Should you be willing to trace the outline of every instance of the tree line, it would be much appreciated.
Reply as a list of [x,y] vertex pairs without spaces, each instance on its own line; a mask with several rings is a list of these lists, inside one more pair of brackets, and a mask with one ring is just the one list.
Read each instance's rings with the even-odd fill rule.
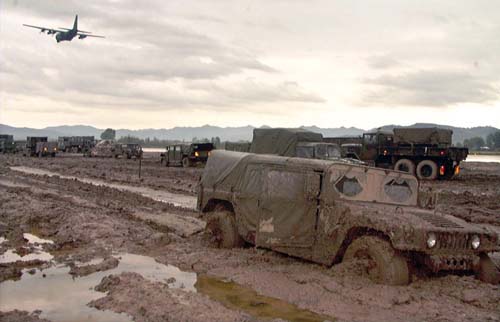
[[483,149],[488,150],[500,150],[500,130],[495,132],[491,133],[486,137],[486,141],[483,137],[473,137],[469,139],[465,139],[462,146],[466,147],[472,150],[479,150]]

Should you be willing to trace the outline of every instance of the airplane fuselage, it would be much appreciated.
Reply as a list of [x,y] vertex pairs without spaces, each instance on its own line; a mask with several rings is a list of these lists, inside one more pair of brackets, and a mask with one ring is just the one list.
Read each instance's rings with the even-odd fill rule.
[[75,30],[71,30],[64,32],[60,32],[56,34],[55,38],[58,43],[62,41],[70,41],[77,35],[77,31]]

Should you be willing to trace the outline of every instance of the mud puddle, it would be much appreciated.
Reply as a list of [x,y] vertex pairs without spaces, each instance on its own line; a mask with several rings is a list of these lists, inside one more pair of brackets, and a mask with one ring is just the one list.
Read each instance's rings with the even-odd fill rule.
[[[23,262],[38,260],[47,262],[52,260],[53,256],[49,253],[43,251],[42,244],[53,244],[53,240],[43,239],[38,237],[34,235],[28,233],[24,233],[23,238],[27,240],[29,244],[33,244],[33,252],[30,253],[23,256],[21,256],[14,251],[13,249],[9,249],[0,255],[0,263],[4,264],[8,263],[12,263],[18,261],[25,261]],[[0,244],[8,240],[3,237],[0,237]]]
[[85,178],[81,178],[73,176],[68,176],[53,172],[41,169],[22,166],[17,166],[15,167],[10,167],[11,170],[28,174],[52,176],[57,176],[63,179],[76,180],[81,182],[98,186],[104,186],[115,189],[139,194],[145,197],[161,202],[173,204],[175,206],[190,209],[196,209],[196,199],[195,197],[172,193],[164,191],[160,191],[144,187],[138,187],[120,184],[110,183],[102,180]]
[[70,269],[67,265],[58,264],[42,271],[37,270],[34,274],[27,274],[24,270],[22,278],[18,281],[6,281],[0,284],[0,311],[23,310],[27,311],[42,310],[41,318],[45,318],[55,321],[95,321],[99,322],[120,321],[132,321],[128,315],[120,314],[110,311],[101,311],[90,307],[86,304],[106,295],[93,289],[99,284],[103,277],[113,274],[119,274],[123,272],[135,272],[152,281],[168,284],[172,288],[180,288],[189,291],[195,291],[196,274],[182,271],[173,266],[157,263],[152,257],[130,254],[120,254],[115,256],[121,260],[115,269],[94,273],[84,277],[73,278],[69,273]]
[[240,285],[233,282],[226,282],[219,279],[207,276],[199,276],[195,286],[197,291],[208,296],[212,299],[221,303],[230,309],[243,311],[255,317],[266,320],[279,319],[296,322],[312,322],[335,321],[334,318],[317,314],[307,310],[300,309],[296,306],[287,302],[278,299],[260,295],[252,289]]

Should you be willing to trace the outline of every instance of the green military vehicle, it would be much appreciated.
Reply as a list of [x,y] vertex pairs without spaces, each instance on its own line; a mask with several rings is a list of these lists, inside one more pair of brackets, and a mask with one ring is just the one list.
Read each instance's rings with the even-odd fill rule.
[[27,137],[24,155],[29,156],[47,157],[48,156],[55,157],[58,152],[58,142],[49,142],[47,137]]
[[491,283],[499,283],[500,273],[487,253],[500,251],[499,236],[491,227],[472,224],[450,215],[418,206],[423,203],[429,206],[426,198],[419,199],[419,182],[414,176],[403,172],[323,160],[306,159],[223,151],[215,151],[209,159],[203,173],[198,190],[197,208],[207,217],[207,231],[215,244],[221,247],[240,247],[246,243],[330,266],[349,259],[362,266],[372,279],[377,282],[398,285],[408,284],[411,279],[410,270],[424,267],[433,272],[474,272],[481,280]]
[[61,152],[81,153],[88,154],[91,149],[95,146],[95,140],[94,136],[63,136],[58,138],[58,147]]
[[466,159],[468,152],[467,148],[452,147],[452,130],[437,128],[394,128],[393,132],[382,131],[378,130],[373,132],[364,133],[362,137],[350,137],[324,138],[325,142],[335,143],[341,146],[343,156],[364,161],[374,166],[408,172],[423,180],[450,179],[460,173],[460,162]]
[[189,145],[185,144],[181,144],[171,145],[166,147],[166,152],[161,155],[161,164],[165,163],[166,166],[177,166],[190,167],[197,164],[205,164],[207,160],[211,153],[211,151],[215,149],[214,145],[211,143],[193,143]]
[[0,135],[0,153],[14,153],[16,150],[16,145],[14,141],[13,135],[1,134]]
[[341,158],[341,151],[339,146],[335,144],[323,142],[323,138],[322,134],[313,132],[298,128],[266,128],[264,129],[254,129],[253,134],[253,139],[251,144],[239,143],[226,143],[226,150],[245,152],[249,152],[259,154],[270,154],[284,156],[319,159],[329,159],[337,160]]
[[126,144],[122,144],[121,147],[122,152],[122,156],[128,158],[126,159],[131,159],[133,158],[138,159],[142,158],[143,154],[143,152],[142,148],[139,144],[133,143],[130,143]]

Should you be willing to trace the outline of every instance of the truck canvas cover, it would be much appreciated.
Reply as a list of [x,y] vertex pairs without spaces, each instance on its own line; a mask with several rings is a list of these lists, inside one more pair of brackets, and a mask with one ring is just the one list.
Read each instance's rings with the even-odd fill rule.
[[302,142],[322,142],[323,140],[322,134],[308,131],[301,129],[295,129],[278,128],[274,129],[254,129],[253,134],[253,139],[250,150],[251,153],[264,154],[271,154],[283,156],[295,156],[297,143]]
[[453,131],[451,130],[434,127],[432,128],[394,128],[394,143],[419,144],[446,145],[451,145],[452,141],[452,137]]

